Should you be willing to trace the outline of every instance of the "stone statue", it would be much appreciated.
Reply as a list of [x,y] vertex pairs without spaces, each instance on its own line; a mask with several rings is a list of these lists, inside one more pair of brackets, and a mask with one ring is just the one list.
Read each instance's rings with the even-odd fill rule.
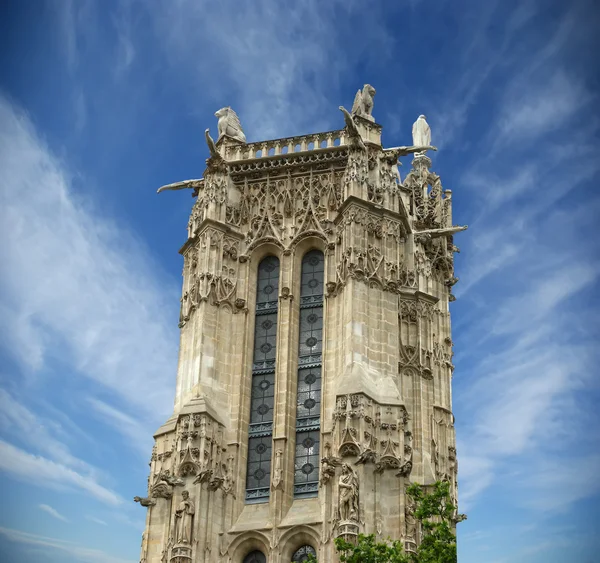
[[215,142],[213,138],[211,137],[209,129],[205,129],[205,137],[206,141],[209,151],[210,155],[208,159],[206,160],[206,164],[209,170],[215,172],[213,171],[223,170],[226,162],[219,152]]
[[429,126],[424,115],[420,115],[417,120],[413,125],[412,129],[413,145],[416,146],[429,146],[431,143],[431,131]]
[[235,111],[229,107],[223,107],[214,114],[218,119],[218,127],[219,139],[225,135],[242,142],[246,144],[246,138],[239,119]]
[[359,131],[354,121],[352,116],[343,106],[339,106],[339,108],[343,113],[349,140],[349,146],[353,147],[357,147],[361,149],[366,150],[366,148],[363,142]]
[[179,504],[175,512],[175,539],[176,543],[191,544],[192,534],[192,523],[195,510],[194,502],[189,497],[189,492],[185,489],[182,493],[182,500]]
[[283,487],[283,473],[282,460],[283,452],[281,449],[277,449],[275,453],[274,475],[272,485],[273,490],[282,489]]
[[365,84],[362,90],[357,90],[351,112],[352,116],[359,116],[367,119],[373,122],[372,112],[374,101],[373,99],[376,91],[370,84]]
[[345,462],[342,466],[341,475],[338,482],[339,498],[339,515],[340,521],[354,521],[358,522],[359,516],[359,507],[358,502],[359,488],[358,477],[350,465]]
[[210,154],[210,158],[222,158],[219,153],[214,140],[211,136],[210,134],[210,130],[207,128],[205,131],[205,137],[207,145],[209,149]]
[[415,502],[412,498],[407,495],[405,510],[405,539],[415,542],[416,540],[417,527],[417,523],[416,519],[414,515],[416,508]]

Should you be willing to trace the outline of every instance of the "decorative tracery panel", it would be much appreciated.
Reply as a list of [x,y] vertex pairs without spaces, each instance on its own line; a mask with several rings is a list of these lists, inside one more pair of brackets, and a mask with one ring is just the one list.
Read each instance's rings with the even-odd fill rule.
[[275,389],[275,369],[278,307],[279,261],[277,257],[269,256],[260,262],[258,269],[255,320],[254,345],[252,372],[251,405],[246,486],[246,502],[266,502],[269,498],[272,449],[273,418]]
[[305,255],[302,262],[300,301],[300,311],[298,373],[298,385],[296,413],[296,438],[294,492],[296,498],[317,496],[319,476],[319,448],[320,426],[323,325],[324,258],[323,253],[317,250],[312,250]]

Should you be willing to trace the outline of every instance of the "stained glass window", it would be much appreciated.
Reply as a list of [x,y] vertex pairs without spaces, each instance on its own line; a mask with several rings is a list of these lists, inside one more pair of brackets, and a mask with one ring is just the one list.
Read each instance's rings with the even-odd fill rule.
[[[246,503],[265,502],[269,499],[272,449],[273,416],[275,389],[275,372],[279,271],[279,260],[272,255],[262,260],[258,268],[253,360],[252,369],[251,406],[250,419],[247,473],[246,484]],[[254,552],[264,557],[261,552]]]
[[319,469],[319,454],[322,356],[323,324],[323,302],[324,258],[323,253],[317,250],[312,250],[305,255],[302,261],[300,304],[298,383],[296,414],[296,437],[295,460],[294,498],[316,497],[318,491]]
[[316,558],[316,551],[311,545],[305,545],[296,550],[292,558],[292,563],[303,562],[307,560],[311,554]]
[[243,563],[266,563],[266,557],[261,551],[257,550],[250,552],[245,558],[244,557]]

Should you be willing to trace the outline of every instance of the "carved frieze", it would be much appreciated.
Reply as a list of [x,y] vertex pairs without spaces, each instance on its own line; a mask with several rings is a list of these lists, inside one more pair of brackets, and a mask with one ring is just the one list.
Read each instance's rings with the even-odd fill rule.
[[[402,406],[380,405],[363,394],[337,396],[333,417],[334,450],[340,458],[357,458],[352,462],[356,465],[365,464],[373,464],[375,471],[380,473],[387,469],[395,469],[410,473],[412,466],[412,450],[409,445],[410,431],[406,430],[409,418],[406,408]],[[328,456],[325,461],[326,468],[336,467]]]

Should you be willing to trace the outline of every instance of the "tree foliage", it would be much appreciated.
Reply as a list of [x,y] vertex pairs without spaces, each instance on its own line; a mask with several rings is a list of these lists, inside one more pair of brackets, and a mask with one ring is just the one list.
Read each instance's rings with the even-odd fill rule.
[[415,506],[414,516],[421,529],[421,541],[415,553],[406,553],[402,541],[377,542],[374,535],[359,535],[356,543],[350,543],[341,538],[335,540],[336,549],[342,563],[456,563],[457,559],[456,537],[453,532],[453,524],[465,519],[465,515],[457,515],[457,507],[453,505],[450,495],[450,487],[448,482],[437,482],[429,492],[417,483],[408,487],[407,494],[414,500]]

